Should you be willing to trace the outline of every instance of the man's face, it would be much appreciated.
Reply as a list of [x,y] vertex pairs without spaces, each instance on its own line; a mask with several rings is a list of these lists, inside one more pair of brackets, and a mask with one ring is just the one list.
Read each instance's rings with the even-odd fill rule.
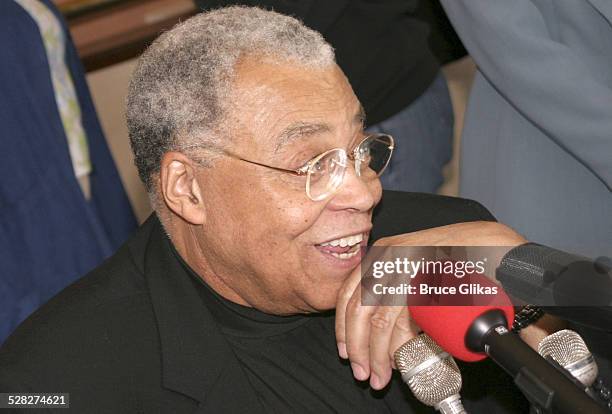
[[[286,314],[334,309],[338,291],[345,279],[360,263],[359,246],[365,245],[371,226],[372,209],[380,199],[382,192],[379,180],[375,178],[364,181],[355,175],[353,164],[350,160],[342,186],[335,194],[322,201],[311,201],[305,193],[306,176],[295,176],[222,155],[210,169],[201,169],[198,175],[206,210],[206,223],[195,231],[201,253],[197,269],[205,279],[232,292],[228,297],[238,296],[242,302],[268,313]],[[337,66],[321,70],[303,69],[296,65],[263,63],[254,59],[245,59],[238,65],[236,78],[230,98],[231,106],[229,120],[229,150],[242,158],[285,169],[297,169],[317,155],[332,148],[342,148],[350,152],[364,137],[360,105],[345,77]],[[329,246],[333,244],[349,244],[348,248]]]

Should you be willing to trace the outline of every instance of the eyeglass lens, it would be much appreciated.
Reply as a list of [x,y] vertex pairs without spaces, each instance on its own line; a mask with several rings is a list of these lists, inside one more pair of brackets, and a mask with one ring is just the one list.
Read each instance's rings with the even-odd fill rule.
[[[340,149],[334,149],[322,154],[312,162],[308,174],[306,191],[308,196],[315,201],[322,200],[337,190],[342,183],[346,169],[347,163],[347,159],[346,152]],[[393,145],[393,141],[391,137],[387,135],[372,135],[364,140],[355,150],[355,165],[357,174],[365,178],[372,175],[379,176],[384,170],[387,165],[392,153]]]
[[314,200],[320,200],[326,197],[337,189],[343,181],[344,175],[346,169],[347,161],[346,153],[339,149],[335,149],[322,154],[314,160],[309,169],[307,181],[307,192],[309,197]]

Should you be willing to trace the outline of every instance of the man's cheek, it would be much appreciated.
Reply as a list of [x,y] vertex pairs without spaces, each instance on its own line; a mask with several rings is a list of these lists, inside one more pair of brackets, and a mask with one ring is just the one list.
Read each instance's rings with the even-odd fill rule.
[[288,235],[289,238],[296,238],[307,231],[314,226],[321,213],[320,209],[312,210],[297,207],[285,210],[285,219],[282,225],[283,232]]
[[377,180],[373,180],[371,188],[372,193],[374,196],[375,201],[376,199],[375,204],[379,203],[382,197],[382,186],[381,182],[379,178],[375,179]]

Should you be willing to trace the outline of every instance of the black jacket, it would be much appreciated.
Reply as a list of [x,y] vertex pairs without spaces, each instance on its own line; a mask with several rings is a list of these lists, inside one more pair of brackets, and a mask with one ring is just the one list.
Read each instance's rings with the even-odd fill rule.
[[[231,351],[218,331],[210,313],[206,310],[188,278],[173,277],[186,271],[172,254],[168,254],[168,239],[154,214],[119,251],[98,268],[66,289],[27,319],[0,348],[0,392],[69,392],[71,412],[84,413],[152,413],[257,412],[258,402]],[[372,238],[464,221],[493,220],[492,216],[476,202],[454,198],[420,194],[386,192],[375,216]],[[484,374],[497,384],[505,374],[495,368],[487,374],[474,368],[470,376],[481,382]],[[511,401],[516,395],[507,381],[501,388]],[[490,392],[477,386],[479,394]]]

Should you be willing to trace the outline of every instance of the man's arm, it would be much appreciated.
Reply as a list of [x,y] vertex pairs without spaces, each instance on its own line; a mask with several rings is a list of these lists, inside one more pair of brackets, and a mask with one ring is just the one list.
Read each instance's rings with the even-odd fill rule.
[[495,217],[481,204],[473,200],[422,193],[413,193],[397,191],[384,190],[382,200],[375,210],[373,218],[373,227],[370,237],[370,244],[384,237],[414,232],[430,228],[443,226],[455,223],[478,221],[496,221]]
[[608,188],[612,188],[612,164],[610,160],[612,133],[612,88],[592,77],[583,57],[578,56],[572,49],[552,38],[541,11],[532,1],[482,0],[442,0],[443,5],[458,34],[483,74],[496,89],[525,117],[573,155],[596,175]]

